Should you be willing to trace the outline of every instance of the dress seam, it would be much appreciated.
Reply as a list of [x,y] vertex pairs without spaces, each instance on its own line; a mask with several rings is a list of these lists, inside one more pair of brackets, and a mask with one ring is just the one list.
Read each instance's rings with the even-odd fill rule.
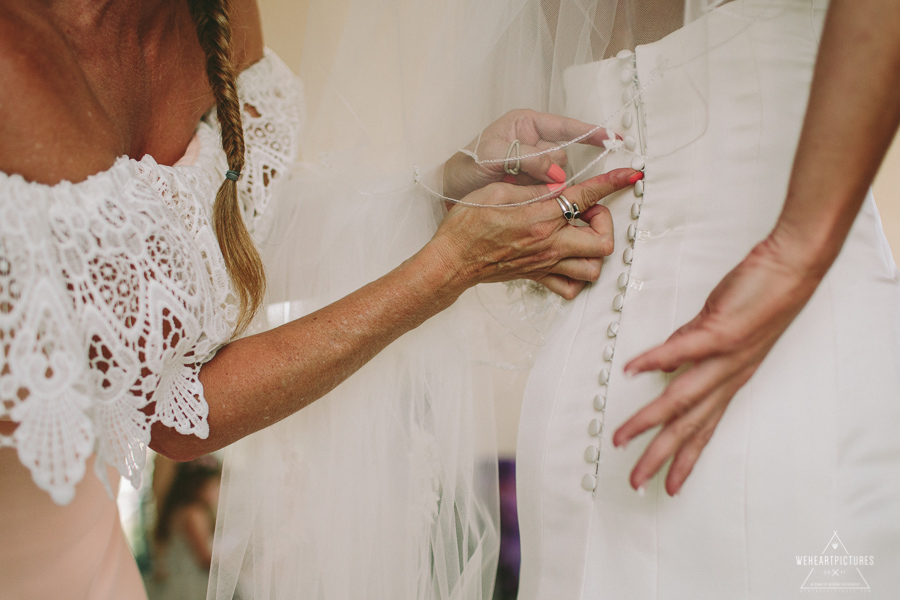
[[[752,26],[747,28],[746,33],[751,50],[750,54],[755,67],[759,116],[754,170],[754,189],[758,189],[760,166],[760,149],[762,142],[762,133],[765,128],[763,122],[765,113],[763,109],[762,82],[760,78],[760,71],[756,45],[752,43]],[[746,598],[751,598],[751,569],[749,535],[750,528],[747,501],[748,497],[747,486],[748,470],[750,447],[750,434],[747,430],[746,447],[744,454],[744,491],[742,504],[744,516],[744,550],[746,585]],[[748,403],[749,401],[748,413],[752,414],[755,382],[752,375],[747,387]],[[748,429],[753,422],[748,415]],[[749,244],[755,244],[754,240],[749,240]]]
[[[556,410],[559,405],[559,399],[561,388],[566,380],[564,376],[569,364],[572,353],[579,336],[580,327],[587,309],[588,300],[594,285],[588,285],[583,292],[585,298],[582,302],[581,314],[578,320],[578,325],[567,350],[565,363],[561,372],[553,398],[553,406],[546,426],[548,431],[553,422]],[[544,570],[545,539],[544,532],[545,490],[546,486],[542,484],[540,488],[540,508],[539,529],[538,533],[540,537],[540,571]],[[543,482],[545,470],[545,465],[548,452],[548,443],[545,442],[541,453],[540,468],[541,482]],[[545,585],[545,578],[539,575],[535,597],[540,599]],[[584,589],[584,582],[587,566],[587,558],[585,556],[582,579],[579,591],[579,597],[583,597]],[[592,519],[592,510],[589,519]]]

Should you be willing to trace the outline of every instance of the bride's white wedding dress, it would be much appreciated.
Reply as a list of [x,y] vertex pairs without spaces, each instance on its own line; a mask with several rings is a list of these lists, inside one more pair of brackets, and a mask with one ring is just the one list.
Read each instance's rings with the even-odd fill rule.
[[[711,290],[772,228],[781,208],[806,105],[826,1],[740,0],[727,4],[662,39],[613,58],[567,69],[564,82],[568,117],[609,125],[625,137],[624,150],[612,154],[595,171],[630,165],[646,169],[643,183],[605,199],[615,222],[616,252],[605,261],[600,279],[562,309],[531,373],[520,425],[517,471],[523,557],[520,599],[771,599],[809,597],[809,590],[868,589],[872,598],[896,598],[900,591],[900,287],[900,274],[892,259],[871,193],[867,198],[840,255],[807,306],[780,339],[751,380],[736,395],[678,498],[669,498],[658,475],[640,496],[628,486],[629,473],[653,435],[639,437],[624,451],[612,447],[612,432],[637,410],[658,396],[672,377],[658,372],[627,378],[622,369],[627,360],[656,345],[699,311]],[[697,39],[707,46],[706,72],[696,79],[689,74]],[[571,153],[576,170],[586,160]]]

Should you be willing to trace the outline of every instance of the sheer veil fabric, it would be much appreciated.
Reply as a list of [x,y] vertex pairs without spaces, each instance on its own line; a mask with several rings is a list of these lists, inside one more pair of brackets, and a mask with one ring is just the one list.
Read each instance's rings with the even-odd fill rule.
[[[526,369],[555,300],[526,286],[495,287],[469,292],[449,310],[404,336],[331,393],[291,417],[232,446],[227,453],[208,598],[343,600],[490,599],[499,545],[493,379],[497,369]],[[277,326],[323,307],[389,271],[429,241],[443,213],[440,164],[466,145],[478,160],[497,160],[471,144],[482,128],[513,108],[563,113],[563,73],[569,67],[592,62],[658,39],[723,3],[689,0],[311,0],[301,70],[309,113],[299,162],[276,195],[267,226],[258,232],[270,282],[267,306],[256,321],[256,330]],[[705,95],[705,37],[683,51],[684,60],[659,64],[657,76],[681,79],[686,94]],[[703,109],[672,138],[679,147],[704,134]],[[629,151],[621,143],[581,150],[597,161],[610,152]],[[579,140],[555,140],[567,149]],[[580,175],[567,169],[572,184]]]

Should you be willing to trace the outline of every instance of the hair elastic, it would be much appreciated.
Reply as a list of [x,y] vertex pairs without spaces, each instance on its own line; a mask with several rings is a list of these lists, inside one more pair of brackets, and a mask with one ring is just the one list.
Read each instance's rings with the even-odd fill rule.
[[226,179],[229,179],[236,182],[238,179],[240,175],[240,171],[231,170],[227,170],[225,175]]

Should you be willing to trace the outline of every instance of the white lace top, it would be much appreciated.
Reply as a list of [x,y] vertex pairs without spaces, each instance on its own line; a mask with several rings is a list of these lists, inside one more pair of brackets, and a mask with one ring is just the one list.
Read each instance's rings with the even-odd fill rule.
[[[0,174],[0,418],[20,423],[11,436],[0,436],[0,446],[14,446],[22,463],[31,471],[34,482],[61,505],[70,501],[92,451],[98,454],[96,473],[103,479],[107,463],[138,486],[153,422],[160,422],[184,434],[208,437],[207,409],[198,371],[232,335],[239,309],[210,220],[212,204],[227,167],[214,110],[200,121],[192,146],[200,148],[193,166],[160,166],[149,155],[138,161],[121,156],[110,169],[76,184],[65,182],[52,186],[31,183],[16,175]],[[246,166],[238,183],[247,223],[252,233],[268,205],[274,186],[296,157],[301,116],[301,89],[291,71],[271,52],[242,73],[237,89],[245,107]]]

